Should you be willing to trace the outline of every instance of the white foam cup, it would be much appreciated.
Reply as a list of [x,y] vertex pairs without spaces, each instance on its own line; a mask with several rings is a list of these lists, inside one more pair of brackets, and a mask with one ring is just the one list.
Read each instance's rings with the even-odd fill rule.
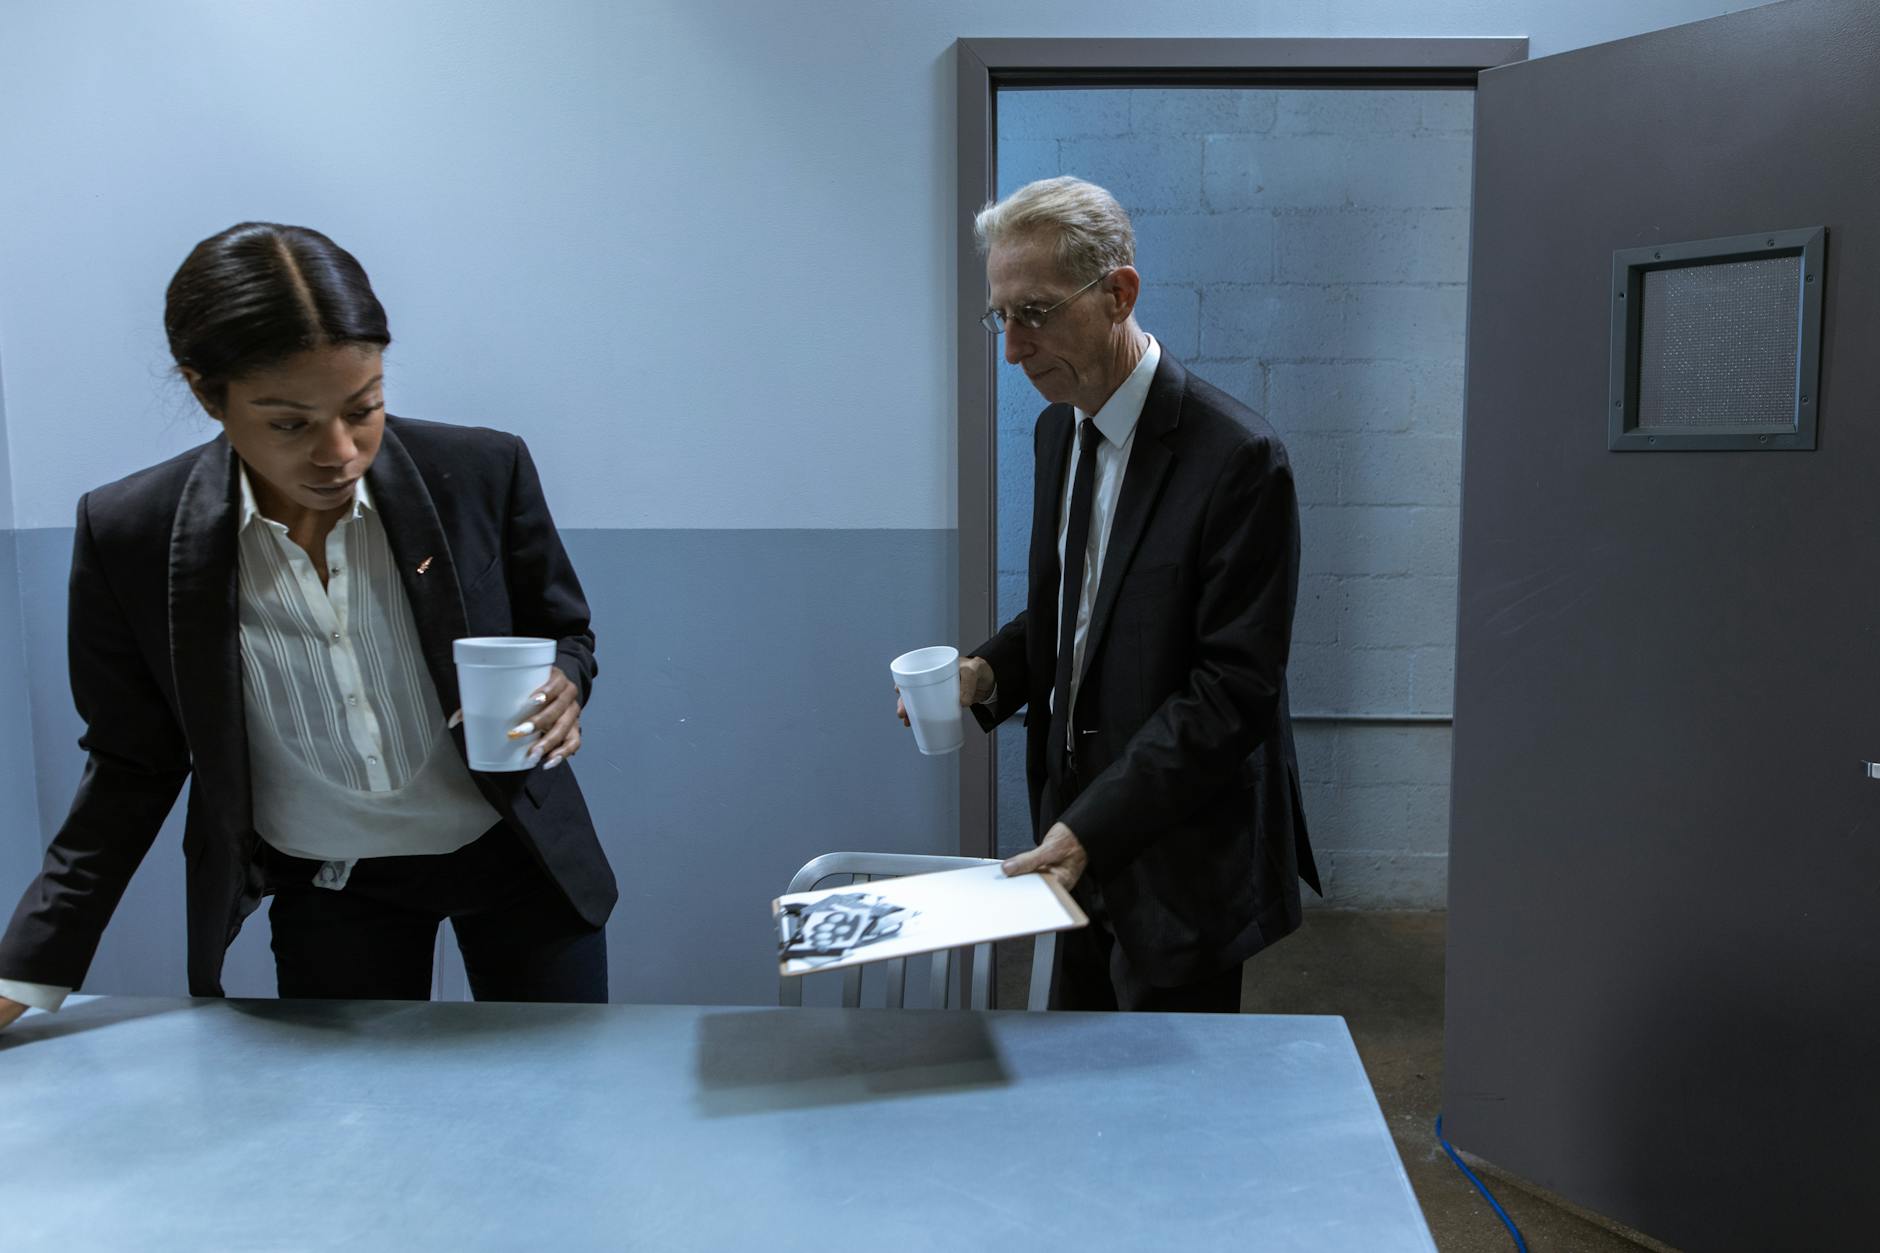
[[507,733],[536,712],[527,702],[531,694],[548,682],[557,647],[553,639],[525,637],[479,637],[454,640],[453,653],[457,669],[469,768],[485,772],[527,771],[540,763],[526,760],[526,753],[535,740],[532,735],[510,740]]
[[962,747],[964,738],[963,710],[960,702],[959,651],[949,646],[936,646],[913,650],[891,661],[891,671],[908,715],[919,751],[926,755],[942,755],[956,752]]

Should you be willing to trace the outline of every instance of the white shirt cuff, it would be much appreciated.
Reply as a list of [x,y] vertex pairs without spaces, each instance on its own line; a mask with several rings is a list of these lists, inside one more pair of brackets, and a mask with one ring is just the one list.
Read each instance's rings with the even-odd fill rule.
[[31,1008],[52,1012],[58,1010],[71,993],[72,989],[51,985],[45,985],[0,979],[0,996],[26,1005]]

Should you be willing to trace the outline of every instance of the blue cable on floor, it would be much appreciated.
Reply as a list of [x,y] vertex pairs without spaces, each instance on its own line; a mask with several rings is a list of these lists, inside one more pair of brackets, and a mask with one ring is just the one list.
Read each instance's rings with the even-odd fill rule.
[[1442,1131],[1443,1117],[1439,1114],[1435,1123],[1435,1131],[1438,1141],[1454,1164],[1487,1201],[1510,1233],[1520,1253],[1528,1253],[1527,1246],[1517,1226],[1491,1192],[1482,1182],[1464,1163],[1444,1136]]

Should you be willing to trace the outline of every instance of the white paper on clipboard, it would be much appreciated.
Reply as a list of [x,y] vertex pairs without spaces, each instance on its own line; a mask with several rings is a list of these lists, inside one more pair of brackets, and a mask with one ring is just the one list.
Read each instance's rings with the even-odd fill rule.
[[793,976],[992,941],[1083,927],[1088,917],[1054,877],[1036,873],[1007,877],[996,861],[981,866],[874,881],[779,897],[771,903],[779,931],[779,974]]

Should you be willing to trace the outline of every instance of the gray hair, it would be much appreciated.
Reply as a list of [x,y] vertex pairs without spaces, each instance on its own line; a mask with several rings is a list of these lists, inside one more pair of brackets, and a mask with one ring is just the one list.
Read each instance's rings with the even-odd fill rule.
[[1027,236],[1055,237],[1058,260],[1073,280],[1092,279],[1118,267],[1134,264],[1134,234],[1127,212],[1106,189],[1071,175],[1030,182],[1001,200],[989,203],[976,214],[974,224],[979,251],[984,254],[1000,243]]

